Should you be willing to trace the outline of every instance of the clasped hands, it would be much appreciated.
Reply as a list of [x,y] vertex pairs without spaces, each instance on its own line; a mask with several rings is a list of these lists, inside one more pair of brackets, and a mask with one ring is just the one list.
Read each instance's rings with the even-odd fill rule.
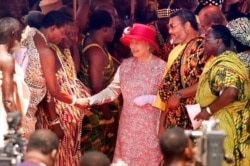
[[89,100],[88,98],[79,98],[77,99],[76,100],[76,101],[74,105],[78,108],[81,109],[85,110],[85,109],[90,107]]

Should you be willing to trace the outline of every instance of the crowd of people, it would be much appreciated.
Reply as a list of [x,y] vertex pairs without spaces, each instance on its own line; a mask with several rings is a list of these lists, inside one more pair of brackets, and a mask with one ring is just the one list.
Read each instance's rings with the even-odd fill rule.
[[[249,130],[250,112],[250,75],[250,22],[248,13],[249,7],[247,0],[203,0],[191,1],[171,0],[164,1],[151,0],[147,1],[139,0],[134,4],[130,2],[133,7],[127,11],[127,4],[121,9],[118,1],[79,0],[75,1],[63,0],[14,0],[10,3],[4,3],[0,0],[0,42],[1,98],[0,117],[4,127],[0,131],[0,146],[4,146],[3,136],[7,132],[6,113],[17,110],[22,111],[22,122],[19,129],[25,139],[29,140],[25,154],[25,161],[19,166],[32,165],[63,166],[96,165],[161,166],[191,165],[195,163],[194,152],[195,143],[185,134],[184,130],[194,130],[193,121],[199,121],[208,120],[212,117],[219,120],[219,128],[227,133],[224,143],[225,154],[231,158],[234,166],[250,166],[250,134]],[[198,105],[200,111],[191,119],[186,105]],[[221,165],[227,165],[224,161]]]

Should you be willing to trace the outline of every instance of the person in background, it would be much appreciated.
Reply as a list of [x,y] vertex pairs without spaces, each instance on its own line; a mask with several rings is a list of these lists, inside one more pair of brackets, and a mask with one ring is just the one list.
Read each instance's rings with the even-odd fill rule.
[[250,148],[249,143],[250,134],[246,123],[250,117],[249,111],[250,87],[250,82],[247,68],[234,51],[232,36],[229,30],[224,25],[213,25],[207,32],[203,43],[204,49],[204,55],[209,57],[214,56],[212,60],[207,63],[199,80],[198,87],[195,98],[197,103],[199,103],[201,107],[201,111],[195,116],[194,120],[207,120],[212,116],[219,120],[218,128],[225,131],[227,135],[224,141],[225,154],[234,160],[233,165],[242,166],[250,165]]
[[6,134],[8,129],[6,113],[14,111],[20,111],[24,117],[28,109],[29,96],[29,91],[27,86],[24,81],[24,74],[19,66],[15,62],[15,60],[12,55],[17,49],[19,47],[19,43],[21,38],[22,27],[20,23],[17,19],[10,17],[6,17],[1,19],[0,20],[0,78],[0,108],[0,123],[1,127],[0,132],[0,147],[4,147],[4,143],[3,139],[5,133]]
[[209,5],[205,7],[201,9],[202,10],[198,13],[200,29],[202,34],[203,34],[213,25],[225,25],[227,24],[227,20],[226,20],[225,16],[221,10],[218,6],[210,5]]
[[192,140],[186,135],[183,128],[178,127],[175,127],[167,129],[161,136],[159,142],[160,146],[161,152],[163,156],[163,161],[160,166],[186,166],[191,165],[194,161],[194,153]]
[[97,151],[92,151],[84,153],[80,160],[80,166],[110,166],[111,163],[107,156],[101,152]]
[[[82,52],[81,63],[81,69],[78,75],[79,79],[88,87],[90,88],[92,96],[97,93],[106,88],[113,78],[115,71],[114,65],[111,54],[108,51],[107,44],[113,40],[115,32],[115,23],[113,18],[108,11],[100,10],[96,10],[90,15],[89,22],[89,34],[85,36],[84,43]],[[113,156],[115,143],[111,141],[115,135],[117,127],[114,116],[118,114],[119,110],[118,103],[112,102],[113,103],[104,104],[100,106],[92,106],[91,111],[87,113],[83,120],[82,143],[82,151],[97,150],[106,153],[111,159]]]
[[221,11],[222,7],[222,6],[224,2],[224,0],[198,0],[198,5],[195,10],[194,12],[196,15],[199,14],[200,11],[204,8],[208,6],[217,6]]
[[24,160],[22,163],[15,165],[18,166],[54,166],[57,157],[59,145],[59,141],[55,133],[50,130],[46,129],[40,129],[42,130],[37,130],[32,133],[28,141],[25,154],[24,156]]
[[239,17],[228,22],[227,27],[230,31],[234,39],[234,41],[238,55],[240,58],[245,64],[248,70],[249,75],[250,73],[250,39],[249,41],[250,33],[250,22],[248,18],[246,17]]
[[116,162],[120,159],[129,165],[145,166],[146,165],[159,165],[160,161],[160,153],[157,134],[157,131],[160,114],[159,110],[148,104],[143,106],[136,104],[135,97],[147,94],[156,94],[165,66],[165,62],[159,58],[153,55],[152,51],[160,49],[154,40],[156,33],[154,29],[149,26],[142,24],[133,24],[133,26],[125,29],[123,35],[120,40],[121,42],[130,47],[133,57],[124,60],[118,69],[112,82],[105,89],[93,96],[88,98],[91,105],[101,104],[110,102],[117,98],[121,94],[122,94],[124,102],[120,117],[115,152],[113,162]]

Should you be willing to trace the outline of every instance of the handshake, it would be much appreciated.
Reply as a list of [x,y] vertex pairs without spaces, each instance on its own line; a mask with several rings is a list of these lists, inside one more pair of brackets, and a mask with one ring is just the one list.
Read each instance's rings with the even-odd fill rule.
[[[73,105],[79,108],[80,109],[86,110],[85,109],[90,107],[90,105],[95,104],[99,104],[106,103],[105,100],[99,101],[94,99],[94,101],[91,101],[91,98],[93,97],[87,98],[89,97],[84,98],[81,98],[75,99],[73,96],[73,100],[71,104],[69,105]],[[137,97],[132,101],[138,106],[143,106],[147,104],[148,104],[152,105],[154,102],[156,98],[156,95],[142,95]]]
[[86,97],[87,98],[82,98],[74,99],[74,98],[73,96],[73,100],[71,104],[69,105],[72,105],[80,109],[85,110],[85,109],[90,107],[90,103],[89,105],[90,102],[88,98]]

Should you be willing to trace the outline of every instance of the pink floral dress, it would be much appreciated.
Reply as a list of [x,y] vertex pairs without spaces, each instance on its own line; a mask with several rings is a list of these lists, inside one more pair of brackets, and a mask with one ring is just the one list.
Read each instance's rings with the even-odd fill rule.
[[159,166],[161,156],[159,146],[159,141],[157,135],[157,131],[160,114],[160,111],[150,104],[147,104],[143,106],[138,106],[132,101],[137,97],[143,95],[156,94],[164,72],[165,66],[165,62],[157,57],[152,57],[148,62],[140,62],[135,58],[131,58],[124,60],[116,74],[113,83],[104,90],[98,94],[90,98],[91,104],[99,104],[111,101],[121,93],[124,101],[119,123],[118,133],[114,157],[113,161],[115,162],[120,159],[127,163],[130,166]]

